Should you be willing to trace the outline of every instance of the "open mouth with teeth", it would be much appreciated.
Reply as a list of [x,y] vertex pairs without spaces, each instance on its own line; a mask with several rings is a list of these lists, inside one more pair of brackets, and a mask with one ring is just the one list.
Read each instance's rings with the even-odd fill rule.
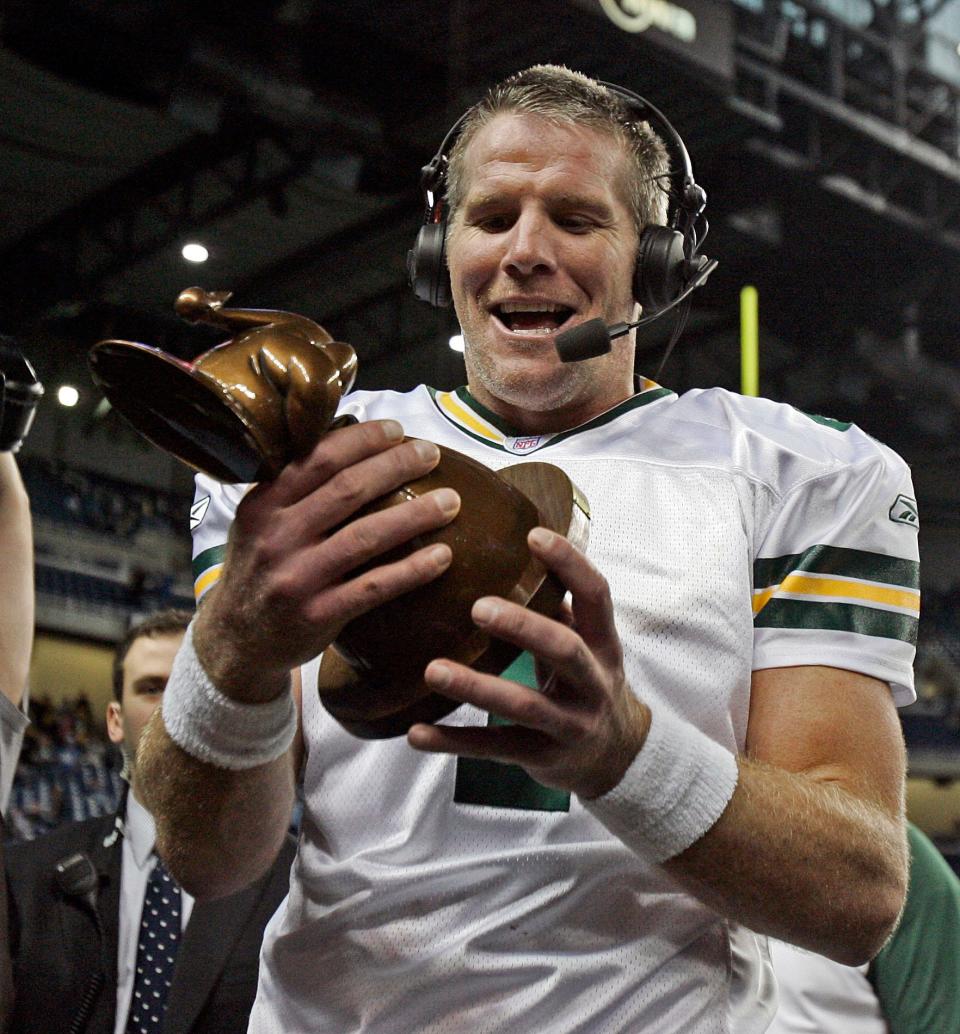
[[557,303],[535,302],[506,302],[492,307],[491,312],[511,333],[522,334],[551,334],[559,330],[574,314],[575,310]]

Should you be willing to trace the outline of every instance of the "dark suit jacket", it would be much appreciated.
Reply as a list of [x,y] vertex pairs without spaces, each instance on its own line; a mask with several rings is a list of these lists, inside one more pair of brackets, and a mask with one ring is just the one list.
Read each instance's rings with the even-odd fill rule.
[[[15,1004],[9,1034],[67,1034],[93,976],[101,963],[106,979],[85,1029],[86,1034],[112,1034],[115,1025],[118,930],[122,838],[111,836],[115,828],[114,816],[68,824],[34,841],[8,845],[6,859],[11,953],[14,961]],[[163,1028],[165,1034],[243,1034],[257,987],[259,952],[264,927],[286,894],[295,845],[289,836],[271,870],[259,881],[235,895],[209,902],[196,902],[180,945]],[[102,949],[95,920],[88,904],[59,890],[54,874],[55,862],[76,852],[86,852],[99,873],[98,909],[104,932]]]

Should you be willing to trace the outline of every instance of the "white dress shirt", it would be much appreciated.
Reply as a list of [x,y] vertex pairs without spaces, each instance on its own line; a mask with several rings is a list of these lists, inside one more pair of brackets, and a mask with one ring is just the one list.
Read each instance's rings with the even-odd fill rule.
[[[115,1034],[124,1034],[132,997],[142,908],[149,877],[156,863],[154,852],[155,828],[153,817],[136,798],[132,790],[127,797],[122,855],[117,964],[117,998]],[[181,930],[186,928],[195,899],[182,890]]]

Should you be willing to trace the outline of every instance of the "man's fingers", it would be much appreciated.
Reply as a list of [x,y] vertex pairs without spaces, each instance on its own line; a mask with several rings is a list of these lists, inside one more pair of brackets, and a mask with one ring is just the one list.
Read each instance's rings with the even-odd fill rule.
[[444,573],[452,562],[452,552],[447,545],[437,544],[417,550],[400,561],[378,566],[336,586],[326,589],[306,604],[304,616],[306,620],[318,626],[336,623],[341,627],[354,618],[413,589],[430,582]]
[[378,479],[386,480],[384,488],[378,484],[370,499],[412,478],[419,477],[433,468],[439,460],[439,450],[430,443],[421,444],[414,440],[404,442],[402,425],[392,420],[358,423],[327,433],[307,456],[287,465],[271,486],[271,493],[277,505],[290,506],[310,496],[344,471],[378,457],[386,456],[399,448],[399,453],[380,464],[368,467],[364,479],[372,484]]
[[485,597],[476,601],[471,614],[475,623],[493,637],[504,640],[532,654],[541,665],[545,665],[557,672],[561,679],[578,688],[581,693],[589,692],[591,687],[597,684],[598,674],[596,663],[579,631],[523,607],[495,597]]
[[564,537],[544,528],[535,528],[528,534],[528,544],[532,552],[566,587],[572,595],[572,613],[577,630],[589,647],[601,653],[610,642],[617,641],[612,601],[607,581],[586,557]]
[[544,751],[550,749],[552,741],[542,733],[520,726],[457,727],[453,726],[416,724],[407,733],[408,743],[416,749],[427,752],[448,753],[477,758],[494,758],[503,763],[528,764],[534,759],[544,761]]
[[445,659],[432,661],[425,670],[425,682],[435,691],[454,700],[470,704],[529,729],[537,730],[552,738],[562,736],[565,728],[562,712],[550,698],[533,689],[495,676],[476,672],[466,666]]
[[305,572],[315,572],[328,584],[348,575],[362,564],[372,561],[420,536],[441,528],[455,518],[460,508],[460,497],[453,489],[441,488],[375,513],[351,521],[334,534],[311,549],[305,550],[300,562]]
[[270,486],[270,491],[277,505],[289,506],[322,485],[346,465],[352,464],[398,444],[404,435],[401,425],[394,420],[357,423],[325,433],[306,456],[287,464]]
[[338,471],[326,482],[297,503],[291,508],[292,514],[310,528],[325,530],[334,527],[353,516],[355,512],[368,503],[430,472],[439,463],[440,451],[433,443],[420,440],[409,440]]

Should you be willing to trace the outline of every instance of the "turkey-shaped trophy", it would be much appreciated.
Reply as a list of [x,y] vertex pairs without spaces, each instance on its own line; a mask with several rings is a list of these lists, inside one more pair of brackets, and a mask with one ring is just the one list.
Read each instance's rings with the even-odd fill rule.
[[[351,733],[367,739],[403,735],[413,723],[438,721],[461,705],[432,691],[423,680],[425,666],[435,657],[447,657],[487,673],[500,674],[518,657],[519,648],[483,633],[470,619],[471,606],[480,596],[498,595],[552,617],[559,612],[565,588],[529,553],[526,534],[538,524],[559,533],[581,548],[585,545],[589,521],[586,502],[566,474],[551,464],[525,461],[494,471],[465,455],[440,445],[441,461],[430,473],[366,505],[356,516],[380,510],[445,485],[461,496],[461,511],[451,523],[373,561],[379,564],[436,541],[451,546],[452,564],[440,577],[349,622],[323,654],[317,688],[325,709]],[[357,373],[356,352],[306,317],[281,311],[223,307],[231,295],[192,287],[178,295],[176,312],[190,322],[205,322],[229,331],[233,336],[188,363],[149,345],[117,340],[101,341],[90,352],[91,374],[114,408],[144,437],[191,467],[225,483],[245,483],[273,479],[290,460],[306,455],[326,432],[345,421],[336,414]]]

